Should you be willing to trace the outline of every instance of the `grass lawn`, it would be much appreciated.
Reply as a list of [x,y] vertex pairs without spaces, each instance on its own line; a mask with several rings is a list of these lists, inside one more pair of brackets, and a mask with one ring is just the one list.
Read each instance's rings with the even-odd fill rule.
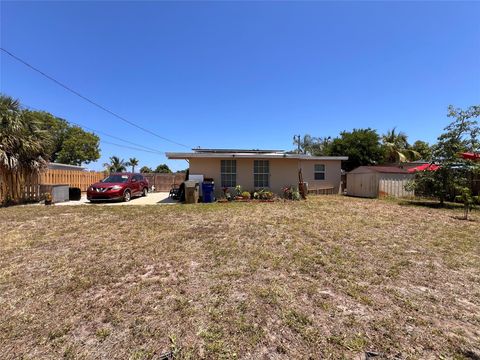
[[395,202],[319,195],[305,202],[251,203],[171,206],[136,206],[16,207],[0,209],[0,351],[2,359],[29,358],[33,359],[74,358],[99,359],[159,359],[160,354],[173,350],[176,359],[280,359],[359,358],[367,351],[379,353],[379,358],[420,359],[478,359],[480,355],[480,213],[472,213],[472,221],[458,220],[461,210],[399,205]]

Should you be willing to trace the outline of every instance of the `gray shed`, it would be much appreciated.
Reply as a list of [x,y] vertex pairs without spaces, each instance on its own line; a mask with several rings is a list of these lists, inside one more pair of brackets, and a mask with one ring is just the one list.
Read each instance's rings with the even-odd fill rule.
[[396,197],[410,197],[414,195],[413,192],[405,191],[405,186],[409,180],[413,178],[414,175],[410,173],[405,169],[397,166],[361,166],[347,173],[347,195],[361,197],[373,198],[389,196]]

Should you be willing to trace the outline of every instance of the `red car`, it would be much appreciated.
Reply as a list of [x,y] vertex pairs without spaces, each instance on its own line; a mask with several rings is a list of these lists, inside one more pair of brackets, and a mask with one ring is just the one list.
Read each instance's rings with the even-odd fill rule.
[[147,196],[149,185],[147,180],[140,174],[136,173],[113,173],[100,182],[91,185],[87,190],[87,199],[92,202],[99,200],[121,200],[127,202],[134,196]]

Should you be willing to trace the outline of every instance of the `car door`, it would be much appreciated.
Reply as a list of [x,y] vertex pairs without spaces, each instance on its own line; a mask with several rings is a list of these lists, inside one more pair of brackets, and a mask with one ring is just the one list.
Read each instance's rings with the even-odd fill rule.
[[140,183],[138,180],[138,179],[137,175],[132,175],[130,182],[130,186],[132,193],[132,195],[138,195],[141,190],[140,189]]
[[138,189],[142,192],[143,192],[143,188],[147,188],[148,190],[148,185],[146,180],[144,176],[142,175],[137,175],[139,179],[140,188]]

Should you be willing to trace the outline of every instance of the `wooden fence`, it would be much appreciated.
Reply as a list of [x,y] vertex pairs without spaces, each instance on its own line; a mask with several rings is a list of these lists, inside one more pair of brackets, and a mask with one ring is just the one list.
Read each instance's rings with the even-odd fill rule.
[[[73,187],[77,187],[81,189],[81,191],[86,191],[89,185],[99,181],[105,177],[105,172],[94,172],[70,170],[63,170],[49,169],[36,175],[30,175],[25,178],[23,183],[22,196],[22,200],[40,200],[43,194],[40,193],[40,185],[64,184]],[[4,194],[0,191],[0,203],[5,200],[6,194]],[[0,185],[2,182],[2,174],[0,174]],[[0,189],[4,188],[1,185]]]
[[38,184],[46,184],[50,185],[55,184],[65,184],[71,187],[76,187],[81,189],[81,191],[87,191],[88,186],[105,178],[106,174],[103,172],[91,172],[87,171],[65,170],[60,170],[48,169],[48,170],[39,174]]
[[[25,178],[22,198],[25,200],[40,200],[43,194],[40,193],[40,185],[45,185],[64,184],[72,187],[76,187],[81,189],[84,193],[90,185],[103,179],[107,175],[103,172],[94,172],[70,170],[65,170],[49,169],[37,175],[32,175]],[[144,175],[148,180],[151,188],[153,187],[155,192],[162,191],[169,191],[173,185],[178,185],[185,181],[185,173],[177,174],[149,173]],[[0,186],[0,203],[4,201],[5,195],[1,191],[2,187]],[[0,185],[3,177],[0,173]]]
[[149,181],[150,188],[154,187],[155,192],[165,191],[169,191],[173,185],[180,185],[186,178],[185,173],[168,174],[162,173],[145,173],[141,174]]

